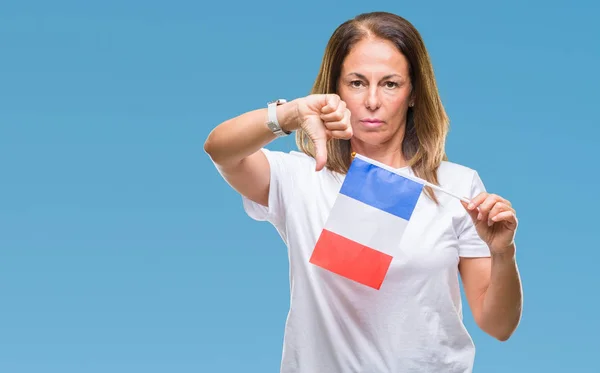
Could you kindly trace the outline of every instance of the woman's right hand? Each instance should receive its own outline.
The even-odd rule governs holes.
[[[314,94],[297,99],[290,102],[293,106],[291,110],[295,110],[295,119],[287,123],[282,123],[282,127],[287,130],[295,130],[299,128],[303,129],[307,134],[315,146],[316,170],[318,171],[324,168],[327,160],[327,140],[331,138],[350,139],[353,133],[350,120],[351,114],[344,101],[336,94]]]

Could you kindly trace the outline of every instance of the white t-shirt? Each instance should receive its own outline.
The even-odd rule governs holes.
[[[463,323],[458,269],[459,257],[483,257],[491,255],[487,245],[479,238],[469,217],[458,199],[438,191],[439,207],[423,193],[419,199],[381,288],[376,290],[309,263],[309,259],[340,189],[345,176],[325,169],[316,173],[314,159],[300,152],[294,151],[288,153],[263,149],[271,166],[271,179],[268,208],[242,197],[244,209],[251,218],[272,223],[287,246],[290,265],[290,310],[286,321],[281,369],[281,373],[371,373],[428,372],[460,373],[471,372],[474,361],[475,346]],[[458,195],[472,197],[485,189],[476,171],[450,162],[443,162],[438,171],[439,185]]]

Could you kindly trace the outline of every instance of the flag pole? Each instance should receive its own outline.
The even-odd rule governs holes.
[[[424,184],[425,185],[430,187],[435,190],[442,192],[458,199],[466,203],[470,203],[470,200],[464,197],[461,197],[447,190],[429,182],[415,176],[405,174],[397,171],[386,165],[381,163],[374,160],[369,159],[359,154],[359,158],[365,158],[381,167],[386,169],[390,171],[401,175],[408,178]],[[351,156],[353,160],[357,155],[357,152],[352,152]]]

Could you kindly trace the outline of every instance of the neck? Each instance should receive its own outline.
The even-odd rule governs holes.
[[[408,165],[402,153],[402,144],[403,136],[395,136],[386,143],[379,144],[375,145],[367,143],[355,138],[350,139],[351,145],[351,151],[377,161],[393,168],[400,168]]]

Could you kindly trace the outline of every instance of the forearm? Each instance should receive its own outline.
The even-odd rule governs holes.
[[[492,255],[491,262],[491,276],[490,283],[487,290],[484,294],[484,298],[482,304],[482,329],[500,340],[507,340],[518,326],[521,317],[522,309],[522,287],[514,250],[510,253],[501,255]]]
[[[217,126],[209,135],[204,145],[204,149],[215,163],[219,165],[233,165],[239,163],[246,157],[254,153],[275,139],[275,136],[266,124],[268,117],[267,109],[265,108],[248,112],[224,122]],[[292,103],[287,103],[277,107],[277,117],[282,128],[289,130],[293,130],[296,112]]]

